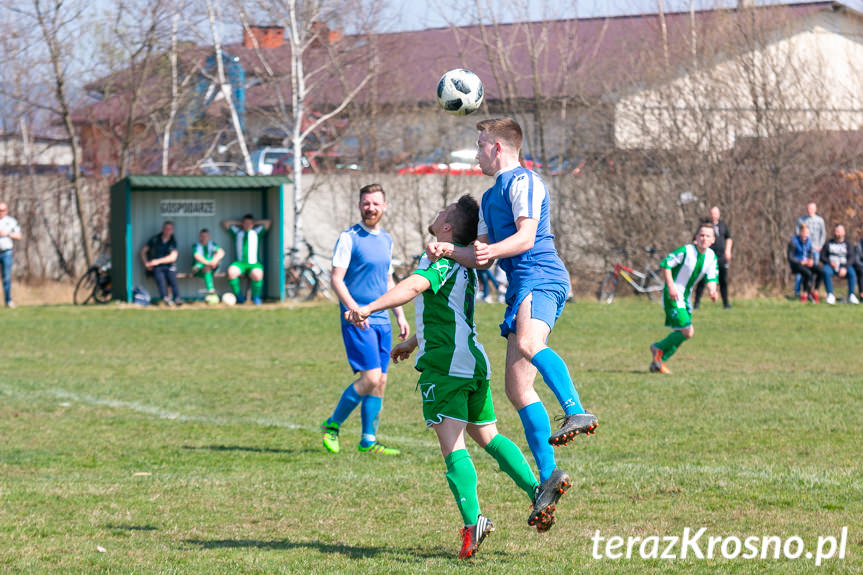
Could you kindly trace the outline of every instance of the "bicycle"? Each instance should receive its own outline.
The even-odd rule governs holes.
[[[600,283],[596,298],[601,302],[609,304],[613,301],[621,278],[630,285],[636,294],[645,294],[650,301],[659,301],[659,295],[665,286],[660,270],[651,265],[652,256],[658,252],[655,248],[644,248],[648,258],[642,270],[638,271],[619,263],[615,264],[613,270],[608,272]],[[628,251],[624,248],[618,248],[614,251],[620,251],[625,257]]]
[[[75,305],[85,305],[91,301],[97,304],[104,304],[110,302],[112,297],[111,290],[112,281],[111,278],[111,263],[109,254],[103,253],[98,256],[96,260],[80,278],[76,285],[73,297],[73,301]]]
[[[308,254],[301,263],[291,264],[291,255],[299,250],[293,248],[286,253],[287,262],[285,283],[286,295],[289,299],[297,301],[310,301],[320,295],[329,300],[333,300],[333,294],[330,281],[330,272],[326,270],[320,262],[323,258],[315,253],[313,246],[308,241],[304,241]]]

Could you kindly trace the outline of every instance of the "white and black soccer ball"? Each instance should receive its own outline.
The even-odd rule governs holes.
[[[444,110],[455,115],[464,115],[471,114],[479,108],[483,100],[484,91],[482,83],[479,77],[471,71],[464,69],[453,69],[445,73],[441,78],[437,87],[437,95],[439,103]]]
[[[230,292],[227,292],[222,295],[221,302],[228,306],[232,306],[237,303],[237,299],[234,293]]]

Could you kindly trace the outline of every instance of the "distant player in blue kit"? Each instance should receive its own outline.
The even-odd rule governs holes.
[[[332,261],[332,285],[341,303],[341,328],[349,365],[360,376],[344,390],[331,416],[321,424],[324,448],[333,453],[340,452],[339,439],[340,427],[356,407],[361,404],[362,437],[357,450],[363,453],[390,455],[399,455],[399,449],[387,447],[377,441],[376,435],[387,378],[387,370],[392,342],[392,330],[389,317],[385,310],[369,316],[362,329],[345,320],[345,312],[357,310],[378,298],[395,285],[391,266],[392,238],[381,228],[381,220],[387,206],[383,187],[378,184],[369,184],[360,189],[359,209],[362,221],[342,233],[337,240]],[[409,334],[409,325],[401,308],[396,306],[393,311],[398,324],[400,340],[405,340]]]
[[[519,159],[523,136],[519,123],[509,118],[483,120],[478,123],[477,160],[484,175],[495,177],[494,186],[485,192],[482,199],[477,241],[471,246],[461,247],[443,242],[430,243],[426,251],[430,258],[450,257],[468,267],[488,267],[497,259],[510,284],[506,296],[507,306],[500,333],[507,341],[505,385],[507,396],[518,412],[524,427],[526,439],[539,469],[541,485],[528,523],[542,525],[545,512],[553,512],[558,499],[571,485],[568,474],[557,467],[552,446],[564,445],[580,434],[592,434],[598,425],[597,418],[583,408],[567,367],[562,358],[547,345],[547,339],[564,306],[569,290],[569,275],[557,253],[550,229],[549,194],[538,174],[520,166]],[[549,417],[533,386],[537,370],[554,393],[564,411],[563,424],[552,434]]]

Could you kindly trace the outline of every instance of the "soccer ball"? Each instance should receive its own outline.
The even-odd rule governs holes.
[[[205,296],[205,302],[210,305],[214,305],[219,303],[220,299],[218,295],[214,293],[210,293]]]
[[[229,306],[232,306],[236,304],[237,300],[235,295],[231,292],[227,292],[222,295],[221,302]]]
[[[477,110],[483,101],[483,89],[482,82],[476,74],[466,69],[454,69],[445,73],[441,78],[437,86],[437,95],[439,103],[444,110],[455,115],[465,115],[470,114]]]

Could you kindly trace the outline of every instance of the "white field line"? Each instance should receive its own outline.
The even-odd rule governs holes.
[[[604,473],[618,473],[625,476],[640,475],[657,475],[668,478],[683,476],[688,477],[708,477],[714,480],[724,478],[756,479],[771,482],[795,483],[801,482],[808,486],[835,486],[863,490],[863,483],[856,472],[851,471],[836,473],[815,473],[797,468],[776,469],[770,466],[754,468],[720,465],[697,465],[685,464],[674,466],[655,465],[636,462],[586,462],[581,460],[580,475],[592,468]],[[311,427],[272,417],[253,418],[189,415],[138,402],[96,397],[84,394],[78,394],[59,388],[35,392],[24,392],[0,384],[0,391],[8,395],[23,396],[40,395],[89,405],[124,409],[161,419],[184,422],[196,422],[219,426],[224,425],[251,424],[266,427],[275,427],[318,433],[318,426]],[[386,436],[395,444],[437,447],[437,443],[432,440]]]
[[[228,417],[197,415],[189,415],[155,406],[138,402],[113,399],[75,393],[61,388],[56,388],[30,392],[26,392],[4,385],[0,385],[0,390],[4,394],[21,397],[30,396],[45,396],[52,397],[69,402],[75,402],[91,406],[108,407],[127,410],[161,419],[182,422],[193,422],[219,426],[243,424],[249,424],[265,427],[276,427],[286,429],[307,431],[315,433],[319,432],[318,426],[311,427],[298,424],[275,417],[259,417],[255,418],[241,417]],[[437,447],[437,442],[420,440],[413,438],[401,438],[387,435],[387,440],[395,444],[407,444],[430,447]]]

